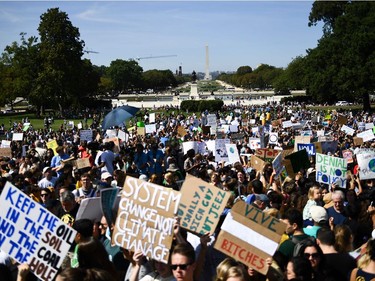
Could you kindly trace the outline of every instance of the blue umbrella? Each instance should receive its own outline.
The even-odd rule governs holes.
[[[111,127],[120,125],[124,123],[127,120],[134,116],[141,109],[132,106],[124,105],[125,106],[120,106],[114,109],[105,116],[102,125],[102,129],[105,130]]]

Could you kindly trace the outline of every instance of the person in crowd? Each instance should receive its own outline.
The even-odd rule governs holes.
[[[57,154],[58,155],[54,155],[51,161],[51,163],[50,168],[51,166],[52,170],[56,172],[59,178],[63,173],[64,161],[65,160],[69,159],[69,156],[65,151],[63,146],[58,146],[55,150]]]
[[[348,280],[350,273],[356,266],[356,260],[348,253],[339,253],[335,248],[335,235],[333,231],[328,228],[320,228],[317,232],[317,244],[321,249],[324,255],[325,267],[337,281],[342,280]]]
[[[56,276],[56,281],[74,281],[78,280],[83,281],[117,281],[117,279],[112,274],[105,270],[97,268],[66,268]]]
[[[308,192],[308,200],[303,210],[304,227],[311,225],[311,226],[314,224],[313,219],[311,215],[311,207],[314,206],[321,206],[323,205],[322,198],[321,189],[319,186],[315,185],[311,187],[310,188]]]
[[[81,182],[82,186],[78,189],[73,190],[72,194],[73,193],[75,197],[77,202],[80,203],[81,200],[87,198],[91,198],[96,197],[96,192],[94,188],[90,177],[88,173],[84,173],[81,177]]]
[[[71,268],[75,268],[79,267],[78,256],[78,248],[80,243],[88,241],[92,236],[93,238],[93,233],[94,225],[92,221],[88,219],[81,219],[74,221],[72,228],[73,227],[77,232],[74,241],[76,244],[71,262]]]
[[[346,224],[348,219],[345,209],[344,204],[344,194],[341,190],[337,190],[332,193],[331,197],[333,202],[333,206],[329,207],[327,210],[328,215],[329,219],[333,218],[333,224],[336,225]]]
[[[57,179],[57,177],[54,177],[52,174],[52,168],[50,167],[44,167],[42,172],[43,176],[43,178],[38,182],[38,186],[42,189],[44,189],[50,187],[54,187],[56,183]]]
[[[310,207],[310,214],[312,218],[313,224],[314,225],[308,225],[307,227],[303,228],[304,233],[308,235],[312,236],[316,238],[317,231],[322,227],[328,227],[328,215],[326,209],[323,207],[314,205]]]
[[[228,257],[229,258],[227,258],[221,262],[217,268],[217,272],[216,276],[214,280],[217,281],[245,281],[249,280],[249,275],[248,275],[246,267],[242,264],[233,259]]]
[[[76,200],[75,195],[70,191],[68,190],[63,192],[60,196],[60,200],[62,208],[62,210],[59,216],[63,222],[71,226],[72,226],[75,220],[76,215],[78,211],[79,206],[80,205],[76,203]]]
[[[365,249],[365,254],[366,258],[362,265],[359,267],[352,270],[350,277],[350,281],[365,280],[363,281],[373,280],[375,277],[375,241],[374,239],[370,239],[367,243]]]
[[[285,274],[285,280],[292,281],[312,281],[313,272],[311,264],[306,258],[296,257],[294,257],[288,262]]]
[[[100,169],[101,173],[107,172],[111,174],[112,175],[114,171],[115,154],[113,151],[115,145],[113,141],[109,141],[109,142],[104,143],[103,147],[104,149],[103,153],[100,156],[98,168]]]
[[[194,281],[194,271],[196,266],[195,259],[195,253],[194,249],[190,244],[186,243],[178,243],[173,249],[171,255],[171,263],[170,267],[176,280],[177,281]]]

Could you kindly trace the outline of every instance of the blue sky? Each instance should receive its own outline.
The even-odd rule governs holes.
[[[234,71],[241,66],[248,65],[254,68],[263,63],[279,67],[286,67],[296,56],[305,55],[307,49],[316,47],[318,39],[322,36],[321,25],[308,28],[308,16],[311,10],[312,1],[241,1],[237,2],[221,1],[167,1],[163,2],[157,1],[98,1],[59,1],[0,1],[0,51],[3,52],[5,46],[19,40],[21,32],[26,32],[28,36],[38,36],[37,30],[41,15],[51,8],[59,7],[61,11],[66,12],[73,25],[79,28],[81,38],[86,44],[86,49],[100,52],[96,54],[92,53],[85,55],[96,65],[109,65],[112,60],[154,56],[178,55],[174,57],[155,58],[140,60],[140,64],[144,70],[155,69],[169,69],[174,72],[181,64],[184,73],[201,72],[205,72],[205,45],[209,46],[210,71]]]

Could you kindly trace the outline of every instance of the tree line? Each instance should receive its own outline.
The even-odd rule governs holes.
[[[109,67],[93,65],[90,60],[83,58],[85,43],[80,38],[79,28],[73,26],[67,14],[55,7],[42,14],[38,29],[39,37],[26,37],[25,33],[20,34],[20,43],[14,42],[6,47],[0,58],[0,106],[9,103],[17,97],[24,97],[42,113],[45,108],[57,109],[62,112],[64,108],[81,108],[87,106],[87,101],[113,97],[119,94],[149,89],[162,90],[191,80],[191,75],[179,76],[168,70],[154,70],[144,71],[137,61],[118,59],[111,62]],[[254,70],[249,66],[240,66],[235,73],[223,73],[217,78],[235,86],[251,89],[274,89],[277,94],[286,94],[292,89],[305,89],[307,93],[314,101],[332,103],[338,100],[361,101],[365,110],[370,111],[370,95],[374,94],[375,78],[375,2],[355,1],[314,1],[308,20],[309,27],[323,22],[323,34],[316,48],[307,50],[305,55],[294,58],[285,69],[263,64]]]

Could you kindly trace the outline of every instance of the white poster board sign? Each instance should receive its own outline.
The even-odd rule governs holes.
[[[357,154],[357,159],[359,167],[359,178],[362,180],[370,179],[374,179],[375,177],[375,152],[371,152],[373,153]]]
[[[238,151],[236,144],[225,144],[228,157],[228,162],[232,164],[234,164],[238,162],[241,163],[240,157]]]

